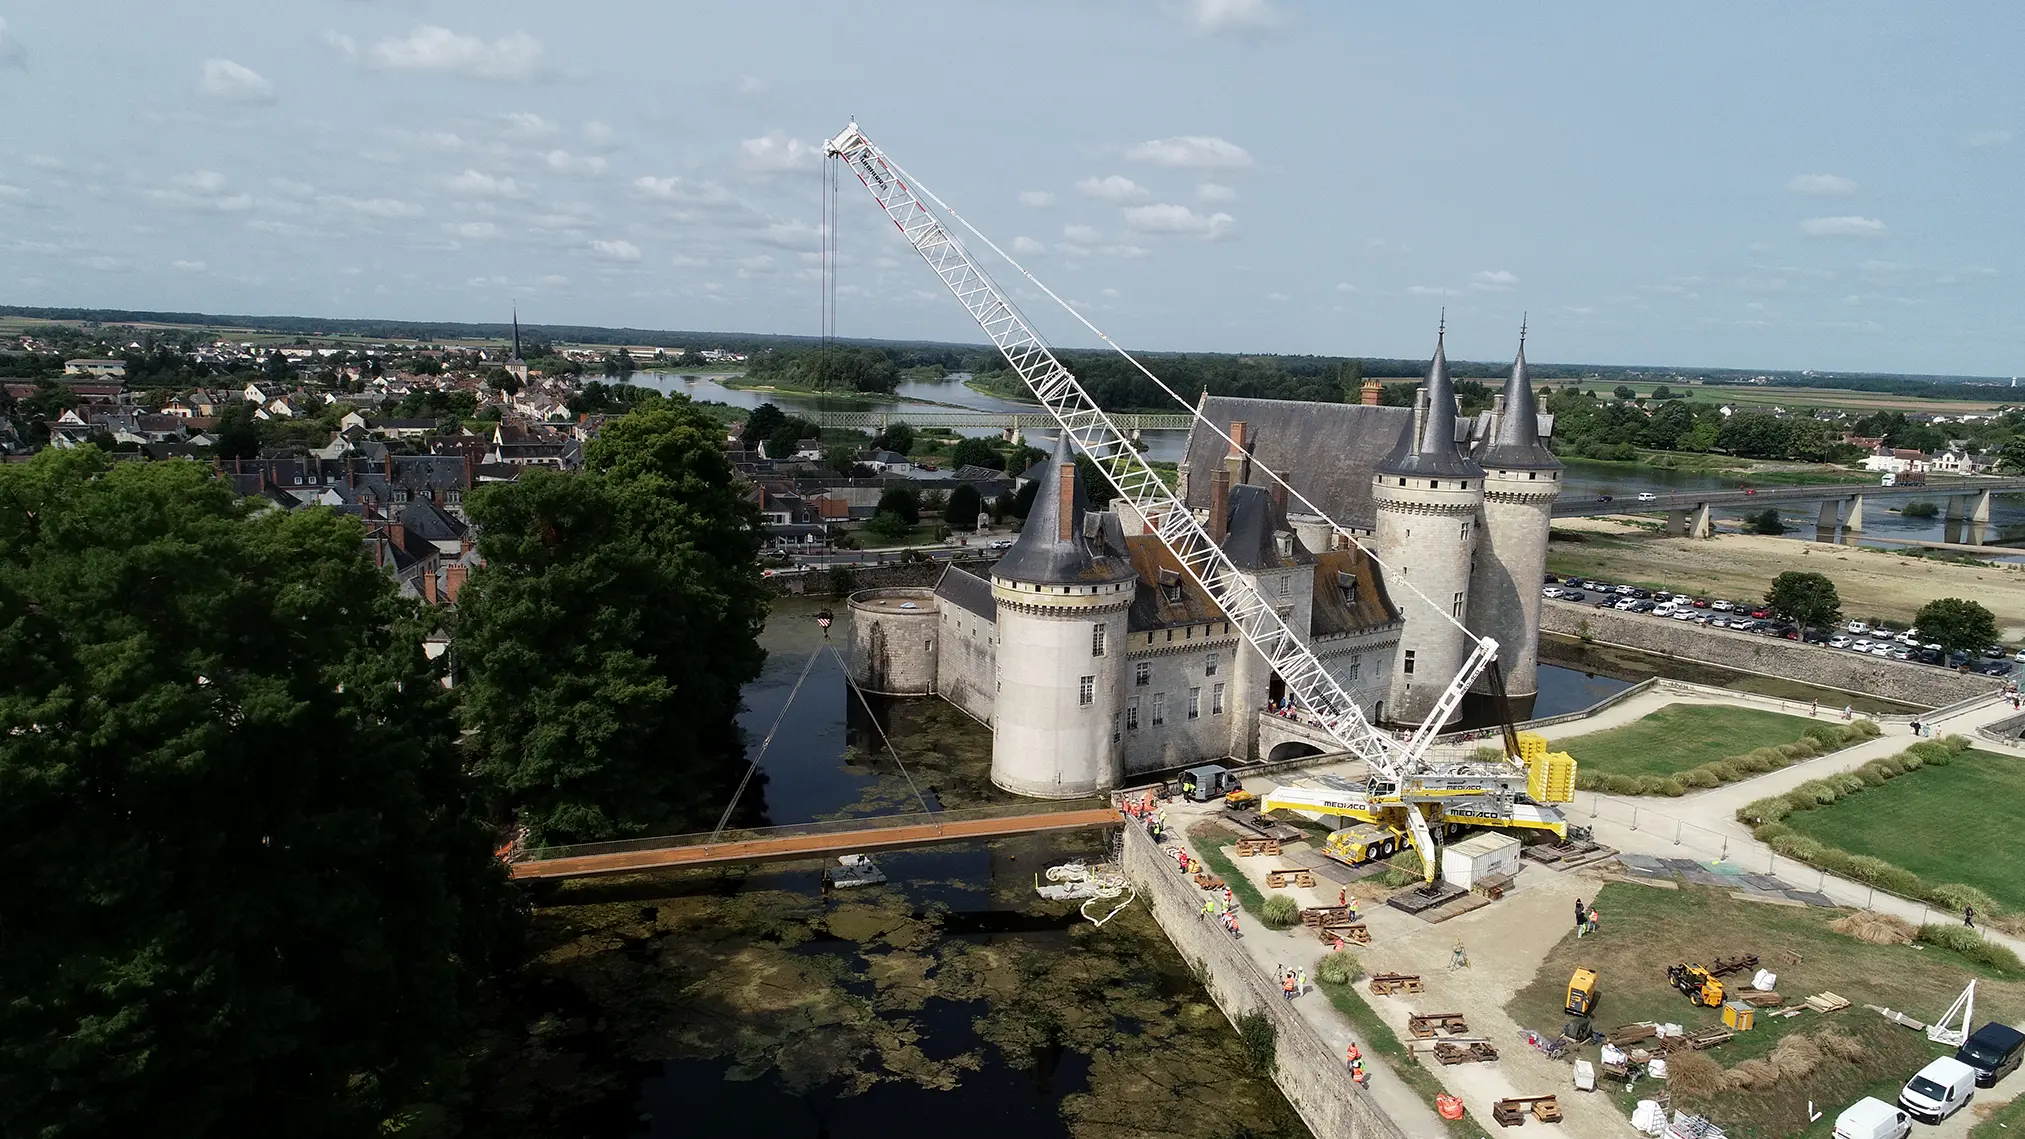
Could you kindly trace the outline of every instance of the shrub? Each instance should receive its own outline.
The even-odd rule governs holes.
[[[1776,750],[1789,761],[1794,762],[1815,757],[1819,754],[1820,750],[1813,740],[1804,738],[1786,744],[1778,745]]]
[[[1779,837],[1794,833],[1791,828],[1782,822],[1764,822],[1754,828],[1754,836],[1761,841],[1768,844]],[[1750,808],[1746,808],[1739,812],[1740,820],[1748,822],[1740,817]]]
[[[1953,757],[1954,753],[1944,740],[1924,740],[1913,744],[1906,748],[1904,754],[1917,756],[1925,763],[1937,766],[1946,765]]]
[[[1241,1015],[1236,1021],[1247,1066],[1254,1074],[1267,1075],[1273,1071],[1276,1052],[1276,1028],[1266,1013],[1260,1010],[1252,1010]]]
[[[1795,789],[1795,794],[1803,794],[1811,796],[1817,805],[1831,805],[1838,799],[1839,795],[1835,787],[1826,781],[1817,779],[1805,782]]]
[[[1819,841],[1797,834],[1787,834],[1767,843],[1777,853],[1802,861],[1813,862],[1819,859],[1827,848]]]
[[[1659,780],[1659,793],[1669,797],[1678,797],[1684,794],[1685,788],[1678,777],[1666,777]]]
[[[1833,785],[1843,797],[1863,791],[1866,785],[1862,777],[1853,772],[1845,772],[1829,777],[1823,781]]]
[[[1998,907],[1994,899],[1979,889],[1965,885],[1950,883],[1943,883],[1930,886],[1926,892],[1926,900],[1958,912],[1966,906],[1973,906],[1979,914],[1994,914]]]
[[[1928,924],[1920,926],[1915,935],[1915,941],[1955,951],[1967,959],[2002,973],[2014,975],[2025,970],[2025,963],[2009,948],[1987,940],[1977,931],[1961,925]]]
[[[1331,952],[1320,955],[1314,970],[1315,976],[1322,982],[1339,985],[1350,984],[1360,980],[1363,975],[1361,963],[1354,954],[1347,952]]]
[[[1640,777],[1627,775],[1612,774],[1601,777],[1601,789],[1611,794],[1642,794]]]
[[[1695,1100],[1705,1099],[1725,1089],[1725,1073],[1712,1058],[1697,1052],[1683,1051],[1670,1056],[1667,1063],[1667,1084],[1678,1095]]]
[[[1810,811],[1821,805],[1810,792],[1796,788],[1782,797],[1785,801],[1788,813]]]
[[[1817,723],[1809,726],[1803,733],[1806,737],[1814,739],[1819,744],[1830,747],[1839,746],[1846,742],[1845,728],[1836,725]]]
[[[1774,796],[1754,801],[1739,809],[1736,818],[1747,825],[1756,826],[1777,824],[1794,810],[1786,796]]]
[[[1967,750],[1973,745],[1973,741],[1967,737],[1957,734],[1952,734],[1939,741],[1953,753],[1958,754]]]
[[[1754,750],[1747,755],[1761,760],[1767,765],[1765,770],[1776,770],[1789,765],[1791,759],[1776,747],[1761,747]]]
[[[1260,910],[1260,922],[1269,929],[1280,930],[1290,928],[1299,921],[1299,906],[1295,899],[1285,894],[1273,894],[1265,899]]]
[[[1766,758],[1753,754],[1734,757],[1727,761],[1742,771],[1752,774],[1760,774],[1772,770],[1772,765]]]
[[[1924,759],[1920,756],[1909,751],[1905,751],[1892,758],[1899,764],[1903,772],[1911,772],[1919,769],[1925,765]]]
[[[1869,763],[1855,772],[1867,787],[1882,787],[1889,777],[1883,770]]]
[[[1681,773],[1678,777],[1679,782],[1686,787],[1701,789],[1717,787],[1723,782],[1709,766],[1704,766]]]
[[[1887,779],[1894,778],[1903,773],[1906,769],[1900,758],[1896,756],[1888,756],[1872,759],[1866,763],[1864,767],[1878,769]]]
[[[1725,783],[1738,781],[1744,777],[1744,771],[1738,767],[1735,761],[1726,759],[1706,765],[1716,776],[1719,780]]]
[[[1578,768],[1575,786],[1577,790],[1603,790],[1601,778],[1589,771]]]
[[[1866,718],[1855,720],[1849,724],[1845,730],[1863,739],[1876,738],[1882,734],[1882,727],[1872,720]]]
[[[1502,763],[1506,758],[1504,747],[1478,746],[1473,753],[1473,760],[1478,763]]]
[[[1842,864],[1837,871],[1855,880],[1903,895],[1910,895],[1920,891],[1921,883],[1917,876],[1887,861],[1869,856],[1852,855],[1840,860]]]

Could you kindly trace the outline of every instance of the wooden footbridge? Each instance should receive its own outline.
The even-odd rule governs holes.
[[[1116,825],[1123,817],[1111,806],[1083,800],[1080,806],[1038,811],[1022,806],[870,818],[730,832],[719,835],[685,835],[532,850],[509,863],[513,879],[553,880],[767,861],[806,859]]]

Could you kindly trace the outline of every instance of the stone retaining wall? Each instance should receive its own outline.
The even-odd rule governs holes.
[[[1577,604],[1550,599],[1543,611],[1541,630],[1579,638],[1585,621],[1593,641],[1719,667],[1930,707],[1940,706],[2003,687],[2001,679],[1974,674],[1962,674],[1926,665],[1874,657],[1814,645]]]
[[[849,592],[875,588],[917,586],[934,586],[950,562],[933,561],[929,562],[895,562],[873,566],[851,567],[852,583]],[[764,579],[766,585],[776,596],[838,596],[831,588],[831,575],[829,569],[811,569],[806,571],[782,571]],[[967,569],[985,575],[998,558],[994,557],[961,561]]]
[[[1123,868],[1166,935],[1204,983],[1208,993],[1233,1024],[1244,1013],[1263,1010],[1276,1029],[1275,1082],[1317,1139],[1405,1139],[1404,1132],[1350,1078],[1346,1065],[1293,1006],[1284,1000],[1279,988],[1220,927],[1200,917],[1201,894],[1186,885],[1142,828],[1128,822],[1123,828]]]

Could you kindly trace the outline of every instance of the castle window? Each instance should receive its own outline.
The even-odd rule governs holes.
[[[1460,484],[1460,488],[1464,490],[1468,490],[1468,484],[1467,480],[1463,480]]]
[[[1453,594],[1452,607],[1452,616],[1459,618],[1463,615],[1464,595],[1461,591]]]
[[[1079,683],[1079,705],[1088,706],[1094,702],[1094,676],[1081,676]]]
[[[1212,677],[1217,675],[1219,663],[1219,654],[1211,653],[1207,655],[1205,666],[1205,676]]]
[[[1289,599],[1291,595],[1291,575],[1282,575],[1279,580],[1278,585],[1278,590],[1280,599],[1285,600]]]
[[[1414,674],[1415,662],[1415,650],[1405,650],[1403,661],[1403,674],[1409,676]]]
[[[1429,485],[1430,490],[1439,489],[1440,484],[1439,480],[1430,480]]]
[[[1153,695],[1151,710],[1151,725],[1157,727],[1165,724],[1165,696],[1163,692]]]
[[[1121,737],[1120,724],[1120,717],[1115,713],[1112,718],[1112,728],[1111,737],[1114,743],[1118,741]]]
[[[1219,683],[1212,686],[1211,705],[1211,714],[1216,716],[1224,713],[1224,685]]]
[[[1135,666],[1135,686],[1148,686],[1150,679],[1150,662],[1138,662]]]
[[[1408,481],[1404,478],[1399,478],[1398,483],[1399,487],[1404,487],[1408,485]]]
[[[1537,480],[1537,472],[1528,471],[1528,476],[1529,480]]]
[[[1107,630],[1104,624],[1094,624],[1092,628],[1092,657],[1104,657],[1106,650],[1106,638]]]
[[[1139,698],[1135,696],[1128,699],[1124,713],[1124,720],[1126,731],[1137,731],[1139,727]]]
[[[1362,659],[1361,655],[1352,655],[1349,660],[1345,679],[1351,683],[1355,683],[1360,679]]]
[[[1465,542],[1469,540],[1471,529],[1471,521],[1467,520],[1462,520],[1460,527],[1460,539]]]
[[[1187,719],[1193,721],[1199,718],[1200,694],[1200,688],[1190,688],[1187,705]]]

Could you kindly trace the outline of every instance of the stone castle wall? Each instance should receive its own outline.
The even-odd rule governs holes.
[[[1581,637],[1585,623],[1594,641],[1713,666],[1774,677],[1928,707],[1936,707],[2003,687],[2000,679],[1973,674],[1964,674],[1912,662],[1897,661],[1752,634],[1711,628],[1689,622],[1666,620],[1550,599],[1542,610],[1542,631]]]
[[[854,682],[868,691],[892,695],[926,695],[935,691],[939,635],[937,601],[931,590],[917,586],[860,590],[850,596],[851,629],[848,644],[848,666]],[[894,603],[911,601],[919,607],[905,612],[894,608]]]
[[[997,630],[991,622],[953,603],[942,601],[940,605],[940,633],[935,692],[971,716],[989,727],[995,720]]]

